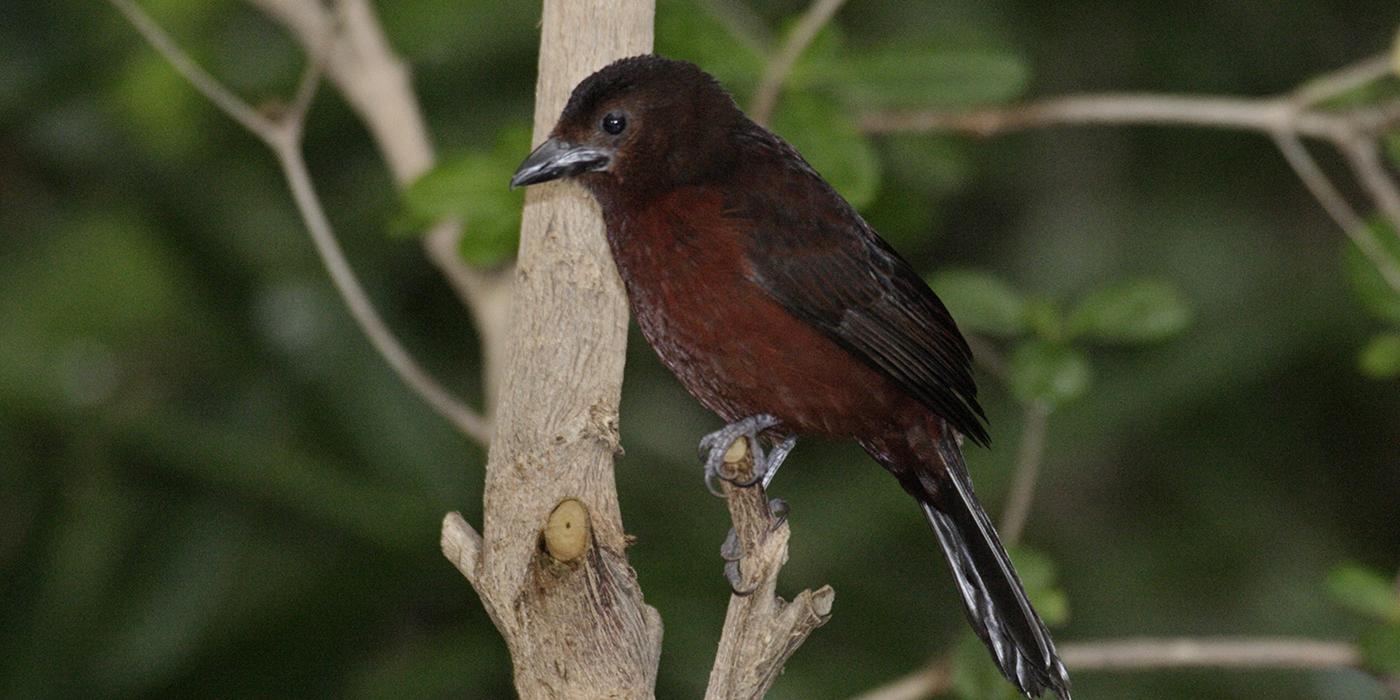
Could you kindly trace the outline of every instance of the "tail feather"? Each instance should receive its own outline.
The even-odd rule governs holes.
[[[938,451],[946,467],[947,478],[936,493],[920,494],[923,508],[952,570],[971,625],[989,649],[1002,673],[1029,697],[1038,697],[1047,690],[1054,692],[1062,700],[1070,699],[1068,673],[1058,656],[1048,630],[1032,606],[993,525],[975,496],[959,447],[950,435],[939,440]]]
[[[976,498],[954,431],[940,420],[925,430],[909,430],[880,439],[862,441],[863,447],[897,477],[906,490],[919,500],[953,573],[969,623],[990,651],[1001,673],[1028,697],[1039,697],[1048,690],[1065,700],[1070,700],[1068,673],[1058,656],[1047,628],[1034,610],[991,521]]]

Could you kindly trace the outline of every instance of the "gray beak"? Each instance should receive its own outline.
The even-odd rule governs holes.
[[[547,140],[534,150],[522,163],[510,181],[510,188],[532,185],[605,168],[611,162],[612,150],[585,146],[577,146],[552,138]]]

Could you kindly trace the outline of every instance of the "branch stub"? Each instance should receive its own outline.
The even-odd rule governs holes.
[[[583,554],[587,547],[591,532],[591,525],[587,509],[582,502],[574,498],[566,498],[557,505],[550,514],[543,532],[544,543],[548,554],[557,561],[566,562],[573,561]]]

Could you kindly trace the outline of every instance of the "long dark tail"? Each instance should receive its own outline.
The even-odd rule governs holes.
[[[905,466],[885,464],[920,501],[953,573],[971,626],[988,647],[1003,675],[1029,697],[1039,697],[1048,689],[1064,700],[1070,700],[1068,673],[1057,654],[1049,632],[1031,604],[989,518],[975,496],[960,449],[950,431],[938,440],[937,452],[947,470],[921,465],[914,474]]]

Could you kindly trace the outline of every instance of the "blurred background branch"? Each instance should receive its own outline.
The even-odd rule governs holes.
[[[1077,95],[1012,106],[968,111],[921,110],[867,113],[860,118],[860,129],[874,134],[953,132],[982,138],[1013,131],[1061,126],[1096,125],[1172,125],[1257,131],[1272,136],[1291,166],[1339,227],[1354,241],[1394,291],[1400,292],[1400,268],[1300,142],[1300,135],[1328,141],[1347,157],[1355,176],[1364,186],[1381,212],[1395,225],[1400,223],[1400,190],[1381,164],[1376,141],[1400,123],[1400,99],[1340,108],[1318,106],[1382,79],[1394,79],[1391,55],[1376,55],[1310,81],[1295,90],[1273,98],[1260,99],[1132,94]]]
[[[1341,668],[1364,669],[1362,655],[1353,644],[1305,639],[1283,638],[1233,639],[1180,638],[1176,639],[1132,639],[1069,643],[1060,646],[1061,657],[1068,667],[1080,672],[1121,672],[1189,668],[1235,669],[1314,669]],[[954,688],[954,677],[948,659],[939,659],[920,670],[857,696],[851,700],[923,700],[946,693]],[[1394,679],[1380,678],[1386,683]]]
[[[784,84],[797,61],[822,29],[830,22],[846,0],[814,0],[805,12],[799,17],[775,54],[767,63],[762,78],[750,104],[748,112],[751,119],[760,125],[769,125]]]
[[[484,443],[490,440],[490,424],[486,418],[463,403],[444,388],[415,361],[384,322],[347,261],[313,185],[301,150],[306,116],[322,71],[321,61],[330,55],[325,49],[339,43],[330,26],[323,26],[309,37],[308,68],[286,114],[267,117],[223,86],[212,76],[201,68],[132,0],[109,0],[159,53],[217,107],[268,145],[282,168],[295,201],[326,268],[350,312],[370,342],[405,384],[443,417],[468,436]],[[311,11],[320,11],[318,3],[294,3]],[[370,12],[365,4],[360,12]]]

